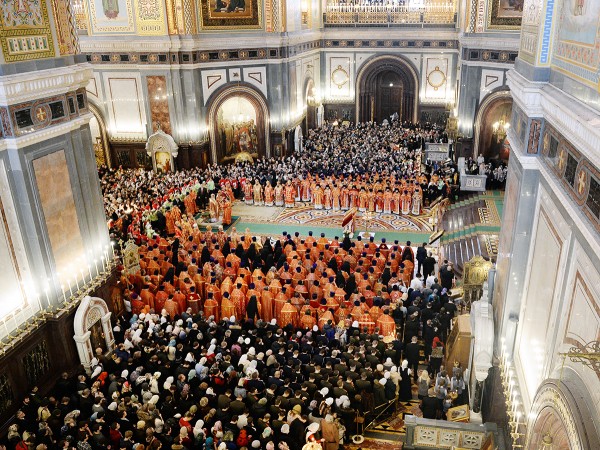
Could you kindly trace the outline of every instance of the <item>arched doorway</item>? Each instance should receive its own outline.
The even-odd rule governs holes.
[[[233,161],[238,153],[244,151],[250,153],[254,158],[266,157],[270,156],[269,121],[268,108],[264,97],[252,88],[241,85],[233,87],[227,87],[219,92],[215,96],[209,103],[209,128],[211,144],[211,155],[212,162],[225,163]]]
[[[402,121],[417,122],[418,98],[417,94],[418,78],[416,71],[409,62],[398,56],[381,56],[374,58],[367,62],[359,72],[357,78],[356,113],[356,120],[360,122],[373,121],[380,122],[397,112]]]
[[[509,157],[509,146],[506,140],[506,132],[510,126],[510,122],[513,101],[509,91],[500,91],[491,94],[484,98],[480,105],[476,116],[475,127],[474,152],[474,159],[481,153],[485,158],[487,162],[507,162]]]
[[[579,376],[566,367],[563,380],[549,379],[542,384],[536,393],[530,413],[524,418],[527,424],[527,430],[524,448],[531,449],[547,448],[558,449],[579,450],[600,448],[600,437],[597,431],[597,418],[594,412],[593,403],[589,403],[585,400],[592,398]]]
[[[96,163],[98,167],[105,165],[111,168],[111,162],[108,139],[106,130],[106,126],[98,107],[89,102],[89,108],[92,113],[92,117],[89,123]]]

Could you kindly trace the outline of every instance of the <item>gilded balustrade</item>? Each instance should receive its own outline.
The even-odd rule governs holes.
[[[456,17],[456,1],[437,1],[433,0],[416,3],[401,4],[397,3],[382,4],[360,3],[355,4],[332,1],[327,4],[325,14],[325,25],[386,25],[423,24],[446,25],[455,23]]]

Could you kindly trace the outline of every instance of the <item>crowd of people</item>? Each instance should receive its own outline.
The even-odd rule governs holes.
[[[448,372],[443,367],[444,345],[456,307],[448,294],[455,281],[451,263],[438,264],[424,244],[415,252],[410,244],[367,241],[284,234],[264,240],[246,232],[242,235],[195,229],[183,240],[167,232],[139,245],[139,271],[129,274],[124,272],[119,282],[127,313],[113,328],[117,346],[111,357],[105,357],[99,348],[89,375],[64,376],[57,384],[52,396],[42,398],[34,391],[26,397],[8,436],[10,448],[113,449],[239,449],[248,448],[300,450],[308,442],[326,449],[337,449],[356,434],[356,416],[369,418],[392,402],[413,400],[412,386],[417,386],[425,417],[442,418],[445,409],[463,399],[464,383],[460,367]],[[424,347],[427,369],[420,370],[420,349]]]
[[[183,215],[192,216],[201,211],[208,211],[213,221],[225,216],[229,206],[226,201],[244,200],[248,204],[294,207],[298,202],[308,202],[318,209],[344,210],[354,208],[376,212],[418,215],[424,206],[439,196],[449,196],[452,185],[456,183],[456,171],[444,171],[420,160],[425,143],[448,141],[444,131],[433,126],[420,126],[393,121],[384,125],[370,123],[342,126],[327,125],[309,132],[302,151],[283,158],[260,159],[251,163],[246,161],[228,165],[213,164],[204,169],[197,168],[170,173],[158,174],[140,169],[115,170],[104,168],[100,170],[101,186],[105,201],[105,210],[112,233],[123,236],[146,232],[147,224],[176,206]],[[220,190],[228,193],[218,198]],[[176,219],[181,214],[175,212]]]
[[[35,387],[24,399],[5,442],[8,449],[112,449],[141,450],[168,449],[239,450],[252,448],[290,450],[314,448],[339,449],[358,433],[357,418],[368,421],[390,405],[413,400],[413,388],[417,391],[424,417],[442,419],[451,405],[464,403],[465,387],[461,368],[444,369],[444,345],[458,307],[449,296],[456,279],[451,262],[438,263],[424,243],[415,251],[410,243],[367,241],[288,234],[266,238],[249,233],[199,228],[194,215],[203,209],[223,211],[237,198],[244,199],[246,185],[293,186],[295,196],[310,195],[311,201],[321,182],[345,180],[389,187],[426,183],[436,185],[435,173],[417,174],[414,159],[425,139],[443,140],[442,131],[411,126],[362,124],[356,127],[324,128],[310,133],[303,152],[280,160],[273,159],[157,175],[143,170],[100,170],[106,212],[113,237],[132,238],[138,244],[139,268],[129,273],[122,265],[118,287],[126,312],[114,325],[115,349],[109,357],[98,348],[88,373],[63,374],[51,395],[42,398]],[[367,201],[354,207],[386,211],[394,202]],[[346,209],[341,197],[322,207]],[[316,183],[302,190],[304,180]]]
[[[502,161],[493,163],[491,161],[486,163],[484,156],[480,154],[476,159],[470,157],[465,160],[465,171],[467,174],[478,175],[486,175],[486,189],[499,189],[504,187],[505,185],[508,169],[506,164]]]

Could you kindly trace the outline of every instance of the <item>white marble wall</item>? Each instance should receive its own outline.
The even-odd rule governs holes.
[[[518,384],[527,417],[540,387],[547,379],[570,379],[584,395],[579,401],[586,402],[594,413],[591,421],[597,421],[600,416],[600,370],[560,355],[575,349],[585,350],[586,343],[600,339],[600,238],[580,209],[565,192],[559,180],[543,164],[538,157],[523,155],[523,150],[515,143],[511,164],[521,168],[519,179],[521,188],[535,178],[538,189],[530,193],[534,201],[532,206],[525,195],[516,199],[511,194],[506,207],[517,220],[510,239],[502,238],[500,248],[507,242],[511,245],[504,249],[507,258],[499,260],[497,281],[494,302],[498,309],[499,337],[505,337],[514,360]],[[524,228],[519,226],[519,221],[531,224]],[[519,252],[524,246],[526,250],[525,254]],[[514,338],[514,350],[511,343]]]

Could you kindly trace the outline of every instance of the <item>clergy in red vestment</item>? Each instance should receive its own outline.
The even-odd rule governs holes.
[[[229,293],[225,292],[227,293],[224,293],[223,298],[221,302],[221,317],[224,318],[228,318],[236,315],[236,309],[235,305],[230,299]]]
[[[293,306],[289,300],[283,305],[280,314],[280,320],[278,317],[277,322],[282,328],[290,324],[294,327],[296,327],[298,323],[298,310]]]
[[[317,322],[315,318],[311,315],[311,310],[307,309],[302,317],[300,321],[301,328],[305,330],[311,330],[315,326]]]
[[[395,336],[396,330],[396,325],[394,320],[389,314],[389,309],[386,309],[379,317],[376,322],[379,329],[379,334],[384,337],[391,336]]]
[[[262,307],[261,318],[266,322],[270,322],[274,318],[273,309],[273,297],[268,286],[264,286],[261,298],[261,303]]]
[[[218,302],[213,298],[213,292],[209,292],[206,300],[203,306],[204,315],[207,319],[212,315],[216,321],[220,321],[220,314]]]

